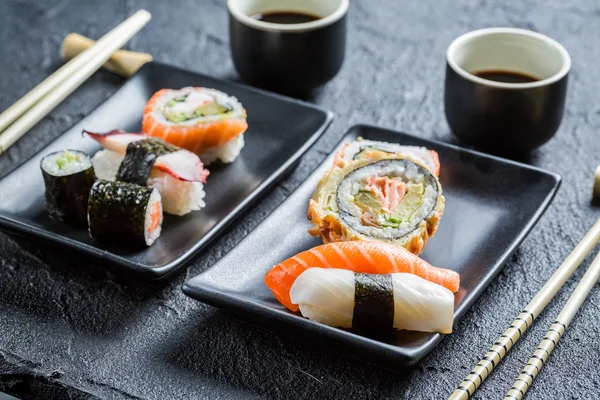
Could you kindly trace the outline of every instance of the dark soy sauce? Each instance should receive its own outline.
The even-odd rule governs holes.
[[[276,11],[272,12],[259,13],[251,17],[257,20],[265,22],[281,24],[298,24],[310,22],[315,21],[321,18],[321,17],[309,14],[292,11]]]
[[[498,82],[509,83],[528,83],[532,82],[539,81],[539,79],[523,73],[515,71],[501,70],[489,70],[487,71],[474,72],[473,75],[484,79]]]

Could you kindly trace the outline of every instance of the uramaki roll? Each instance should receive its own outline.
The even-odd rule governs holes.
[[[198,154],[205,165],[218,159],[226,163],[232,162],[239,154],[244,145],[244,133],[248,127],[246,120],[246,111],[236,98],[214,89],[195,87],[186,87],[178,90],[163,89],[155,93],[150,99],[145,107],[142,130],[148,135],[160,138],[170,143]]]
[[[314,226],[308,231],[314,236],[321,236],[325,243],[352,240],[378,240],[401,246],[415,254],[421,253],[427,241],[436,231],[444,209],[445,200],[437,176],[417,160],[406,157],[382,153],[377,157],[371,157],[350,162],[343,167],[334,166],[321,180],[309,204],[308,217]]]

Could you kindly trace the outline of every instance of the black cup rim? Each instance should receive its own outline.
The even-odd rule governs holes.
[[[468,32],[456,38],[449,46],[446,53],[446,60],[448,65],[458,74],[464,78],[478,84],[484,85],[490,87],[504,89],[515,89],[519,90],[535,88],[551,85],[561,80],[570,72],[571,66],[571,58],[565,47],[557,41],[545,35],[528,30],[515,28],[501,27],[495,28],[486,28]],[[493,81],[479,77],[470,73],[458,65],[454,57],[457,48],[464,42],[477,37],[496,35],[499,34],[509,34],[537,39],[550,45],[559,51],[563,60],[563,64],[558,72],[547,78],[538,81],[525,83],[509,83]]]
[[[347,14],[349,6],[349,0],[341,0],[339,5],[333,12],[326,16],[315,21],[297,24],[280,24],[256,20],[243,13],[233,5],[234,0],[227,0],[227,7],[231,16],[241,23],[251,28],[271,32],[281,32],[298,33],[322,29],[331,25],[338,21]]]

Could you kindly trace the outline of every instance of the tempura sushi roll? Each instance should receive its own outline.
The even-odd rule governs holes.
[[[428,149],[424,147],[416,146],[402,145],[394,143],[367,140],[360,138],[346,145],[336,154],[335,163],[337,166],[342,167],[353,161],[369,158],[377,158],[383,155],[395,155],[407,157],[418,161],[436,175],[439,175],[440,169],[439,157],[436,151]]]
[[[95,177],[92,163],[89,156],[83,152],[76,150],[65,150],[49,154],[42,159],[40,164],[45,185],[45,196],[47,209],[51,217],[74,226],[84,226],[87,221],[87,206],[90,189],[94,183]]]
[[[381,154],[377,157],[370,157],[349,163],[342,168],[334,166],[319,183],[315,192],[309,203],[308,217],[314,226],[309,232],[315,236],[321,236],[325,243],[352,240],[377,240],[392,243],[405,248],[415,254],[419,254],[423,249],[428,239],[436,231],[443,212],[445,199],[442,194],[442,188],[435,174],[416,160],[396,155]]]
[[[91,188],[88,206],[88,223],[90,236],[99,240],[126,246],[140,247],[145,246],[151,246],[160,235],[163,218],[163,212],[160,194],[157,189],[152,189],[129,183],[98,180]]]
[[[190,151],[179,148],[160,139],[141,134],[118,131],[112,131],[104,134],[85,132],[97,141],[106,149],[95,154],[92,160],[96,174],[99,178],[112,181],[116,180],[143,185],[158,189],[161,194],[165,213],[177,215],[183,215],[195,210],[199,210],[205,206],[204,197],[204,184],[209,173],[198,156]]]
[[[409,273],[377,274],[368,274],[339,269],[310,268],[303,272],[295,281],[290,290],[291,301],[296,304],[304,317],[333,327],[352,328],[358,331],[374,332],[394,329],[429,332],[438,332],[447,334],[452,332],[454,307],[454,294],[446,288]]]
[[[148,102],[144,110],[143,125],[142,131],[149,135],[163,139],[168,142],[191,151],[199,155],[205,164],[209,164],[218,159],[225,163],[234,162],[244,145],[244,133],[248,127],[246,120],[246,111],[236,98],[214,89],[195,87],[186,87],[178,90],[163,89],[154,94]]]

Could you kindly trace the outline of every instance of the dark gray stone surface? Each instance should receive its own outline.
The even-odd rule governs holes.
[[[162,288],[113,276],[85,257],[0,234],[0,390],[25,398],[118,399],[349,398],[440,399],[449,394],[538,289],[600,214],[590,201],[593,169],[600,161],[600,35],[600,6],[596,0],[507,1],[465,0],[447,1],[352,0],[346,63],[338,77],[308,99],[335,112],[337,118],[319,143],[306,155],[298,168],[209,249],[193,261],[189,271]],[[445,122],[442,103],[445,48],[454,37],[469,30],[492,26],[522,27],[548,34],[563,43],[572,54],[573,64],[565,118],[557,137],[525,161],[561,174],[564,180],[556,200],[510,262],[450,335],[418,365],[400,372],[390,372],[359,362],[311,342],[286,337],[246,325],[181,294],[181,282],[209,267],[252,229],[306,177],[350,126],[357,123],[375,124],[445,141],[454,141]],[[152,22],[129,43],[127,48],[151,52],[157,60],[227,79],[237,79],[229,56],[225,0],[111,1],[48,0],[44,1],[4,0],[0,1],[0,110],[5,108],[60,66],[59,45],[66,34],[75,31],[96,39],[138,8],[146,8],[154,14]],[[594,289],[529,393],[528,399],[598,398],[600,394],[599,289]],[[0,176],[28,158],[112,94],[124,80],[107,72],[98,72],[0,159]],[[579,270],[477,394],[477,399],[502,398],[584,272]]]

